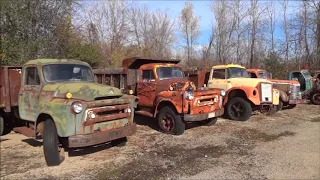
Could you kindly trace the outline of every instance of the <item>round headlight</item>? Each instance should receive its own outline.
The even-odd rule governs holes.
[[[127,108],[123,111],[126,113],[131,113],[131,108]]]
[[[83,108],[82,104],[79,102],[75,102],[74,104],[73,102],[72,108],[73,106],[73,111],[78,114],[82,112]]]
[[[192,91],[186,91],[185,93],[185,97],[187,100],[191,100],[194,99],[194,95]]]
[[[221,92],[221,96],[225,96],[226,95],[226,91],[222,89]]]

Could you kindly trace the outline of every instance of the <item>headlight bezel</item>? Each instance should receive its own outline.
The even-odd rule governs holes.
[[[72,103],[71,107],[72,111],[76,114],[80,114],[83,110],[83,104],[81,102],[77,101],[76,101]]]
[[[190,101],[194,99],[194,92],[192,91],[185,91],[184,96],[185,99]]]
[[[225,95],[226,97],[226,92],[223,88],[222,90],[221,88],[220,95],[224,97]]]

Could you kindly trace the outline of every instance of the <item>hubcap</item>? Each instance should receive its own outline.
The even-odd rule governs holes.
[[[173,129],[175,124],[173,116],[169,113],[167,113],[162,117],[161,121],[162,129],[166,131],[167,132],[171,132]]]
[[[237,103],[233,104],[231,106],[231,114],[236,117],[241,117],[244,113],[244,107],[241,105],[243,104]]]

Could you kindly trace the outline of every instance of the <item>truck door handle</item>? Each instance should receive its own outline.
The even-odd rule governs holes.
[[[210,84],[212,84],[212,82],[207,83]]]
[[[24,93],[19,93],[20,96],[24,95],[22,94]]]

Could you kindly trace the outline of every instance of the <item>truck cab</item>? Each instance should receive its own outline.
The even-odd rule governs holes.
[[[288,79],[293,80],[299,81],[300,85],[300,89],[302,93],[302,96],[307,99],[310,99],[311,102],[316,105],[320,105],[320,85],[319,80],[320,82],[320,77],[318,73],[315,72],[314,76],[312,78],[310,71],[304,69],[302,70],[290,71],[288,74]]]
[[[249,119],[253,110],[259,110],[264,113],[268,114],[272,114],[276,112],[276,106],[279,105],[279,91],[273,88],[272,83],[268,80],[259,78],[255,79],[250,78],[246,68],[240,65],[234,64],[230,64],[226,65],[221,65],[213,66],[211,70],[208,85],[209,88],[218,88],[223,89],[227,92],[224,101],[226,112],[230,119],[244,121]]]
[[[180,60],[161,60],[142,58],[130,58],[123,60],[123,66],[128,70],[127,91],[132,91],[133,94],[139,98],[138,107],[136,113],[156,118],[160,128],[163,132],[178,135],[183,134],[187,122],[201,122],[211,126],[217,121],[217,117],[223,115],[224,111],[222,104],[222,98],[225,94],[225,91],[220,89],[197,89],[195,85],[185,77],[181,68],[178,64]]]
[[[75,60],[57,59],[37,59],[28,61],[22,68],[21,85],[18,95],[18,113],[22,126],[17,126],[13,128],[14,131],[30,137],[39,138],[43,138],[43,144],[45,159],[48,165],[59,165],[61,162],[61,152],[63,152],[63,148],[74,148],[90,146],[110,141],[125,140],[127,136],[133,135],[136,131],[136,126],[133,121],[134,113],[134,109],[137,104],[136,97],[121,93],[120,89],[113,87],[99,84],[94,81],[93,73],[91,68],[87,63]]]
[[[306,99],[303,99],[301,93],[300,88],[300,84],[298,81],[290,80],[286,80],[272,79],[272,73],[265,71],[267,70],[261,69],[247,69],[248,73],[249,73],[251,78],[258,78],[267,79],[273,83],[274,88],[278,89],[280,93],[280,104],[281,105],[277,106],[279,111],[283,108],[281,107],[290,108],[288,109],[294,108],[297,104],[306,103],[307,103]]]

